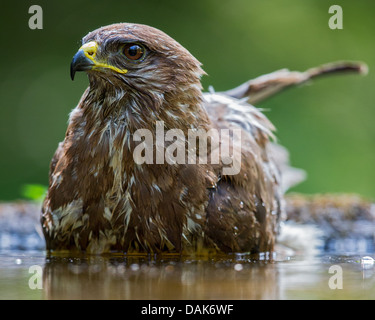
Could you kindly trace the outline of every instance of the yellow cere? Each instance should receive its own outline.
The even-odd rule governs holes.
[[[91,69],[102,68],[108,68],[120,73],[124,74],[128,72],[129,71],[125,69],[121,69],[111,65],[101,62],[96,61],[95,58],[98,46],[98,45],[95,41],[91,41],[81,46],[80,50],[82,50],[87,58],[91,60],[94,64],[93,68]]]

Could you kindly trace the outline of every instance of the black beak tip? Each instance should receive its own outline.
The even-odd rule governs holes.
[[[73,62],[72,62],[70,66],[70,76],[72,81],[74,81],[74,79],[76,71],[74,67]]]
[[[74,56],[71,63],[70,68],[70,76],[72,80],[74,80],[75,74],[78,71],[87,71],[91,69],[94,64],[91,60],[87,58],[83,50],[79,50]]]

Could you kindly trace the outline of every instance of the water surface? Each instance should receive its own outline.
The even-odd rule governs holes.
[[[74,258],[64,257],[46,257],[45,251],[2,251],[0,255],[0,299],[158,299],[340,299],[375,299],[375,270],[371,263],[364,265],[361,259],[370,253],[357,254],[319,254],[312,257],[275,255],[269,259],[264,256],[257,260],[244,255],[232,255],[217,257],[194,258],[174,256],[165,257],[135,256],[94,256]],[[334,277],[330,282],[330,278],[340,275],[336,272],[329,273],[331,265],[342,273],[342,289],[330,287],[339,284]],[[35,288],[38,280],[38,274],[30,266],[41,266],[42,289]]]

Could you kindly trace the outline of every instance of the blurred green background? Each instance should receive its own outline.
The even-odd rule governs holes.
[[[0,201],[22,198],[22,186],[29,184],[47,185],[49,163],[58,143],[64,136],[69,113],[75,106],[88,83],[87,78],[83,73],[78,74],[74,83],[69,79],[70,60],[78,48],[80,39],[88,32],[101,26],[117,22],[135,22],[151,25],[166,32],[191,51],[203,64],[208,75],[203,80],[205,91],[211,84],[217,91],[229,89],[257,76],[283,68],[302,70],[334,60],[361,60],[368,64],[370,72],[366,77],[355,75],[329,77],[301,87],[290,89],[258,106],[270,109],[267,114],[278,129],[279,142],[290,150],[292,164],[307,171],[308,179],[293,190],[308,193],[337,192],[355,192],[375,199],[375,98],[375,1],[283,0],[237,0],[225,1],[205,0],[197,1],[127,0],[53,1],[49,0],[23,1],[6,1],[1,6],[1,22],[0,135]],[[328,28],[329,7],[334,4],[342,5],[344,15],[344,30],[332,30]],[[29,7],[34,4],[40,5],[43,10],[43,30],[29,30]]]

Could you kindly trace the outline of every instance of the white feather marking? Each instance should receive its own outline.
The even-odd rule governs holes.
[[[107,207],[105,207],[104,212],[104,217],[109,221],[111,221],[112,217],[112,213],[110,209]]]
[[[62,231],[66,231],[72,228],[82,217],[82,199],[77,199],[79,200],[75,200],[68,204],[53,211],[52,216],[54,223],[56,229],[60,229]]]

